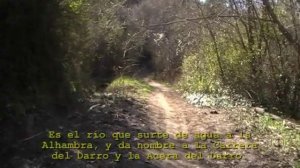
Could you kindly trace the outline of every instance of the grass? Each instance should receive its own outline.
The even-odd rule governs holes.
[[[280,145],[282,150],[286,152],[287,152],[292,149],[300,149],[300,131],[295,128],[292,128],[295,126],[290,125],[286,120],[282,119],[273,119],[269,114],[268,116],[267,114],[260,117],[259,118],[259,123],[258,121],[259,127],[264,133],[274,134],[279,140],[280,140],[278,145]]]
[[[300,142],[300,126],[296,123],[294,123],[286,119],[278,117],[268,113],[264,113],[260,114],[250,110],[251,111],[240,113],[231,117],[239,118],[238,119],[242,128],[242,129],[246,129],[252,132],[255,139],[257,141],[263,142],[262,148],[261,149],[262,153],[268,153],[268,151],[276,151],[277,154],[286,159],[293,164],[295,168],[300,168],[299,156]]]
[[[145,82],[141,80],[136,79],[131,77],[126,76],[122,76],[120,77],[115,79],[106,89],[106,91],[111,92],[123,94],[128,95],[143,97],[147,96],[153,89],[153,87],[149,85]]]
[[[300,168],[300,161],[297,161],[295,164],[295,168]]]

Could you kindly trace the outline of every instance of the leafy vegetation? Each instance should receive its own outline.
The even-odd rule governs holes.
[[[252,108],[247,108],[247,110],[243,112],[239,109],[232,110],[232,112],[229,117],[234,120],[238,122],[237,130],[246,130],[251,131],[253,135],[253,140],[262,142],[260,145],[261,147],[260,151],[264,154],[267,155],[275,151],[275,155],[286,158],[291,162],[297,167],[299,155],[300,143],[300,129],[299,125],[285,118],[281,118],[275,115],[267,113],[256,112],[256,110]],[[248,119],[251,118],[251,120]]]
[[[193,54],[185,56],[187,57],[183,59],[182,70],[182,74],[177,86],[180,90],[191,93],[193,92],[214,93],[221,93],[220,80],[218,79],[218,75],[219,69],[218,69],[215,57],[204,57],[204,55],[213,54],[212,51],[205,50],[203,51],[199,51]]]
[[[300,117],[300,2],[295,0],[283,0],[279,1],[263,0],[259,1],[249,0],[208,0],[204,1],[184,0],[50,0],[43,1],[35,0],[20,1],[1,0],[0,5],[0,81],[0,126],[12,125],[7,132],[11,133],[3,140],[3,144],[18,141],[16,137],[20,134],[30,136],[30,129],[40,126],[34,123],[41,115],[74,114],[78,107],[88,104],[89,98],[96,92],[106,91],[141,97],[147,96],[153,88],[141,80],[132,77],[150,75],[158,79],[175,84],[191,103],[199,106],[232,107],[243,106],[247,110],[251,106],[260,106],[281,111],[281,115],[296,119]],[[267,145],[278,147],[280,152],[291,154],[299,149],[299,129],[294,127],[286,119],[273,119],[272,114],[254,115],[243,109],[241,114],[236,116],[260,135],[264,133]],[[276,137],[277,142],[271,142]],[[248,118],[252,118],[250,124]]]
[[[77,101],[83,99],[112,79],[118,74],[115,68],[127,62],[127,58],[123,54],[123,44],[130,48],[133,44],[127,44],[127,33],[118,16],[117,13],[122,6],[123,1],[119,0],[113,1],[74,0],[54,1],[50,1],[42,2],[34,0],[32,1],[1,1],[1,7],[1,43],[2,46],[0,52],[2,56],[2,61],[0,62],[1,72],[1,81],[6,81],[1,84],[0,89],[2,93],[0,97],[1,101],[1,119],[12,118],[16,115],[21,115],[21,118],[31,111],[37,108],[43,108],[54,107],[65,112],[72,111],[69,107],[81,103]]]
[[[268,132],[276,136],[277,138],[273,139],[270,139],[270,140],[269,144],[275,146],[281,146],[283,151],[286,152],[290,151],[291,149],[295,150],[300,148],[300,133],[299,128],[293,128],[293,125],[288,125],[288,123],[290,123],[285,120],[277,120],[273,118],[270,115],[266,114],[264,115],[259,117],[258,120],[258,126],[259,130],[256,131],[261,131],[260,134],[268,134]],[[277,139],[280,142],[275,142],[276,140],[274,139]]]
[[[192,50],[183,54],[182,72],[180,80],[178,85],[181,90],[192,93],[194,92],[203,93],[219,93],[228,92],[242,95],[253,100],[258,104],[266,106],[276,106],[290,115],[296,118],[299,114],[299,65],[299,57],[297,36],[299,32],[298,20],[296,19],[297,7],[292,7],[293,2],[280,1],[272,4],[266,0],[262,1],[262,4],[251,0],[245,1],[230,1],[222,3],[220,2],[209,1],[196,7],[192,4],[187,5],[190,10],[195,12],[198,18],[204,18],[210,15],[209,19],[199,19],[198,23],[203,26],[193,32],[198,35],[197,42],[191,46]],[[214,11],[223,11],[221,21],[219,16],[214,15]],[[289,24],[293,25],[295,29],[293,31],[286,26]],[[243,4],[246,8],[238,8]],[[286,10],[291,10],[291,12],[282,12]],[[234,15],[240,16],[237,19]]]
[[[2,1],[1,7],[4,18],[1,22],[1,39],[3,62],[1,60],[2,80],[8,81],[0,87],[3,93],[1,106],[4,112],[8,105],[10,111],[16,111],[18,105],[26,112],[10,112],[24,114],[33,107],[57,104],[65,106],[71,102],[76,104],[78,98],[87,96],[92,92],[104,86],[117,76],[121,74],[128,75],[134,74],[139,69],[146,69],[153,72],[158,78],[178,83],[179,88],[183,91],[191,93],[238,94],[265,106],[275,106],[294,117],[299,115],[300,93],[299,88],[299,29],[297,17],[297,2],[291,1],[282,1],[274,3],[264,0],[260,3],[252,0],[206,1],[188,1],[180,3],[176,3],[170,0],[162,1],[144,1],[116,0],[112,1],[76,0],[52,1],[43,3],[35,1],[18,2]],[[217,11],[224,11],[220,15]],[[3,117],[9,113],[2,113]]]
[[[153,90],[153,87],[152,87],[145,82],[131,77],[122,76],[112,81],[108,87],[107,86],[106,91],[110,92],[114,92],[123,94],[127,95],[126,94],[130,95],[131,94],[135,94],[135,96],[144,97],[148,94]]]

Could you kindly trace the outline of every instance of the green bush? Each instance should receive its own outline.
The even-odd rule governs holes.
[[[186,55],[183,60],[182,67],[182,74],[178,84],[178,86],[182,91],[191,92],[215,93],[217,93],[221,89],[220,87],[219,70],[217,66],[217,62],[209,45],[208,45],[206,49],[208,50],[199,51],[198,53],[191,53]]]

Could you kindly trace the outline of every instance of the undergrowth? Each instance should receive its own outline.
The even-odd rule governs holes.
[[[146,96],[153,90],[153,87],[149,85],[145,82],[141,80],[134,78],[126,76],[122,76],[118,78],[117,78],[113,81],[110,84],[106,89],[107,92],[110,92],[117,93],[129,96],[137,96],[142,98]]]
[[[299,160],[300,156],[300,125],[296,123],[292,122],[287,119],[281,118],[272,114],[266,113],[268,112],[262,113],[258,113],[253,110],[249,110],[246,112],[241,112],[238,110],[236,110],[231,113],[229,117],[234,120],[238,122],[238,129],[245,129],[251,131],[253,135],[254,140],[261,143],[260,147],[263,154],[270,154],[270,152],[274,152],[278,155],[282,157],[286,160],[293,164],[295,168],[299,168],[300,164]]]

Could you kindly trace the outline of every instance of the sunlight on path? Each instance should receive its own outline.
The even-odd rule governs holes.
[[[157,153],[176,153],[184,157],[176,160],[150,161],[154,164],[160,167],[172,167],[176,168],[187,167],[195,168],[218,167],[244,167],[251,163],[256,164],[256,159],[262,159],[253,151],[246,152],[244,159],[238,162],[237,161],[215,160],[210,159],[188,160],[184,158],[185,154],[189,152],[196,153],[202,153],[207,156],[213,150],[206,150],[196,149],[192,135],[195,133],[207,133],[211,132],[216,133],[234,132],[235,128],[234,124],[227,117],[228,115],[226,110],[218,109],[217,114],[210,112],[214,109],[208,108],[197,108],[189,104],[170,88],[167,87],[162,84],[149,80],[151,81],[146,81],[150,85],[155,88],[155,89],[148,98],[148,104],[150,108],[149,117],[156,123],[153,127],[158,131],[163,131],[169,134],[170,138],[169,140],[176,144],[176,148],[169,150],[164,149],[155,151]],[[190,135],[188,139],[176,139],[175,134],[180,132],[187,133]],[[181,146],[182,142],[190,144],[189,149],[182,149]],[[237,137],[236,141],[246,141]]]
[[[171,92],[171,89],[166,87],[163,85],[153,81],[148,83],[155,88],[156,88],[152,95],[149,99],[149,104],[153,107],[150,116],[152,116],[153,120],[159,120],[162,122],[157,122],[161,125],[164,125],[163,130],[170,135],[170,139],[179,147],[180,143],[175,137],[175,133],[181,132],[188,133],[188,125],[185,119],[184,113],[181,112],[181,104],[184,102],[180,102],[175,106],[171,99],[164,94]],[[178,160],[174,160],[154,161],[155,165],[162,167],[170,167],[179,168],[183,167],[196,168],[200,168],[211,167],[204,164],[200,164],[201,162],[190,161],[182,159]],[[188,152],[189,151],[184,151],[178,147],[177,149],[156,151],[156,153],[177,153],[184,156],[184,152]],[[190,140],[188,139],[184,140],[181,140],[181,142]]]

